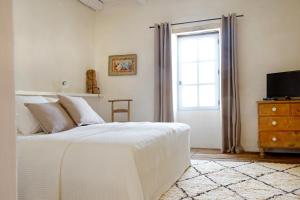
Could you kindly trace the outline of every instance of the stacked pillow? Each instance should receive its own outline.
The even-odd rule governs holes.
[[[58,102],[56,103],[48,103],[38,104],[28,103],[24,105],[30,110],[34,117],[38,120],[41,127],[45,133],[54,133],[63,131],[71,129],[75,127],[74,123],[68,114]]]
[[[59,99],[47,99],[43,97],[39,96],[16,96],[17,114],[17,127],[18,133],[25,135],[33,134],[44,131],[46,133],[54,133],[68,130],[78,126],[97,124],[105,123],[103,119],[93,110],[83,98],[77,97],[71,97],[67,96],[59,95]]]
[[[77,97],[72,97],[68,96],[58,95],[60,104],[63,106],[70,115],[74,121],[77,125],[78,126],[88,125],[95,124],[100,124],[104,123],[104,121],[88,104],[83,98]]]
[[[29,110],[29,109],[24,106],[25,103],[40,103],[38,104],[44,103],[48,103],[48,102],[44,97],[38,96],[16,96],[16,124],[17,132],[24,135],[28,135],[40,132],[42,132],[42,130],[37,119],[33,116]]]

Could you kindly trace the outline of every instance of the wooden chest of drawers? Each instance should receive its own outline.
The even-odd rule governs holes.
[[[264,154],[264,150],[269,148],[286,149],[300,149],[300,101],[258,101],[258,111],[259,141],[260,153],[262,157]]]

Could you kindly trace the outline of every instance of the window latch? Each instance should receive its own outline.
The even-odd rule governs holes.
[[[179,80],[178,85],[182,85],[182,81],[180,81]]]

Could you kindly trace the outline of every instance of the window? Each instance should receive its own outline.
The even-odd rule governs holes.
[[[200,109],[218,109],[219,107],[219,67],[220,63],[219,52],[219,32],[208,32],[210,33],[205,33],[190,35],[179,35],[177,39],[178,67],[178,102],[179,110]]]

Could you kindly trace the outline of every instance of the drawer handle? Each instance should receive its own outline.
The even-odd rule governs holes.
[[[275,138],[274,136],[272,139],[273,142],[276,142],[277,140],[276,136]]]
[[[274,105],[274,107],[272,107],[272,111],[275,112],[277,111],[277,109]]]
[[[278,124],[277,121],[272,121],[272,125],[275,126]]]

